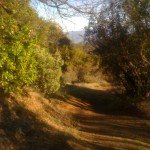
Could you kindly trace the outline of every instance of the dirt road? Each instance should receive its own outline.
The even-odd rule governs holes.
[[[150,150],[150,120],[137,117],[137,113],[132,106],[127,106],[125,101],[124,103],[120,96],[119,98],[112,92],[110,88],[103,88],[96,86],[95,87],[90,85],[89,86],[85,85],[68,85],[67,88],[68,92],[71,96],[66,102],[66,106],[63,107],[67,110],[76,118],[77,123],[76,125],[80,131],[80,138],[83,143],[84,147],[79,144],[74,144],[74,148],[80,150],[78,149],[93,150]]]

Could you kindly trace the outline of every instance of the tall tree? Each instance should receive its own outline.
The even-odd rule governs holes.
[[[104,69],[107,73],[110,73],[114,80],[118,82],[124,86],[129,96],[146,96],[150,89],[150,77],[149,79],[150,73],[150,42],[150,2],[147,0],[138,0],[124,1],[118,0],[116,1],[111,1],[105,5],[104,9],[102,9],[93,29],[92,28],[93,33],[86,36],[89,36],[88,40],[93,43],[96,47],[95,48],[97,52],[101,55],[103,61],[102,62]]]

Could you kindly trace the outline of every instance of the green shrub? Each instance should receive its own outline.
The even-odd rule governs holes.
[[[0,42],[0,87],[7,93],[12,92],[18,90],[20,90],[23,86],[31,84],[36,78],[36,62],[34,56],[34,50],[35,48],[33,39],[30,38],[30,28],[26,25],[22,24],[18,24],[17,20],[8,15],[5,17],[5,21],[4,22],[3,17],[0,21],[0,35],[1,33]]]
[[[95,81],[95,77],[99,71],[99,65],[100,61],[99,57],[93,54],[93,55],[88,53],[84,51],[82,46],[74,46],[71,51],[70,53],[69,59],[65,59],[66,69],[63,75],[63,78],[64,82],[70,82],[68,83],[75,82],[98,82],[98,77]],[[68,56],[67,54],[70,52],[66,52],[66,56]]]
[[[64,84],[67,83],[71,83],[77,81],[78,79],[76,70],[73,70],[73,67],[69,66],[71,67],[68,67],[66,72],[64,72],[62,77],[63,79]]]
[[[42,92],[47,95],[55,92],[59,89],[60,85],[60,79],[62,74],[61,69],[62,64],[63,66],[63,62],[59,53],[57,51],[53,57],[46,49],[39,48],[36,55],[37,61],[38,62],[37,67],[38,77],[35,83],[36,87]]]

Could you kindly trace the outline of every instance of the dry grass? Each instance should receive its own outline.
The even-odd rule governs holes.
[[[140,101],[137,105],[137,106],[139,109],[140,111],[141,109],[141,113],[142,111],[144,115],[148,117],[150,117],[150,97],[146,98]]]
[[[1,113],[0,146],[0,150],[7,149],[5,150],[14,149],[23,149],[28,150],[32,149],[41,150],[57,149],[60,150],[72,149],[68,143],[67,144],[68,139],[73,141],[77,141],[74,137],[77,130],[74,126],[74,122],[71,115],[61,110],[61,101],[57,101],[57,102],[53,99],[49,100],[44,98],[38,93],[31,91],[33,90],[27,90],[28,96],[12,96],[8,98],[4,96],[1,100]]]
[[[130,115],[123,114],[119,109],[114,111],[119,106],[111,105],[109,108],[107,105],[115,100],[118,102],[118,100],[111,90],[111,86],[102,86],[94,84],[85,85],[80,84],[75,86],[70,85],[65,89],[68,91],[68,95],[62,97],[47,99],[40,94],[29,89],[27,89],[24,96],[20,96],[12,95],[11,97],[1,96],[0,115],[1,113],[0,124],[0,150],[12,150],[10,149],[19,150],[150,150],[150,121],[147,119],[143,119]]]
[[[79,87],[83,87],[96,90],[100,90],[99,89],[104,91],[108,90],[112,90],[113,88],[111,84],[102,79],[102,80],[98,82],[100,83],[75,83],[74,85],[78,86]]]

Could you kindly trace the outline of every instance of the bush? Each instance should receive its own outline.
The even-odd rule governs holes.
[[[77,46],[72,49],[70,57],[67,61],[65,61],[66,66],[66,70],[63,75],[63,78],[64,82],[95,82],[95,78],[96,78],[97,72],[99,72],[98,67],[99,69],[100,58],[95,55],[89,54],[82,49],[84,48]],[[97,80],[96,80],[97,83],[99,81]]]
[[[36,55],[37,63],[38,61],[37,68],[38,76],[36,81],[35,84],[36,88],[37,88],[42,92],[47,95],[55,92],[59,89],[60,85],[60,79],[62,74],[61,69],[62,64],[63,66],[63,62],[61,58],[59,53],[57,51],[53,57],[46,49],[39,48],[37,51]]]
[[[61,29],[57,24],[50,21],[46,21],[38,17],[35,11],[31,8],[29,0],[22,1],[18,0],[14,0],[10,2],[9,0],[5,0],[0,3],[0,12],[1,16],[0,25],[0,86],[5,92],[9,93],[18,90],[20,91],[24,86],[30,85],[34,83],[43,92],[47,94],[57,91],[60,85],[61,70],[62,62],[60,55],[56,52],[59,39],[62,37],[63,33]],[[53,52],[53,56],[49,54],[50,50],[52,54]]]
[[[0,35],[1,33],[0,42],[0,87],[7,93],[12,92],[17,90],[21,90],[22,87],[26,85],[30,85],[36,78],[36,63],[34,55],[34,50],[35,48],[33,39],[30,38],[30,28],[26,25],[22,24],[18,25],[18,21],[12,18],[8,15],[5,19],[5,21],[4,22],[1,18],[0,25],[1,23],[0,30]]]
[[[77,81],[78,79],[76,71],[75,71],[71,68],[69,69],[64,73],[63,72],[63,76],[62,76],[64,84],[67,83],[71,83]]]

